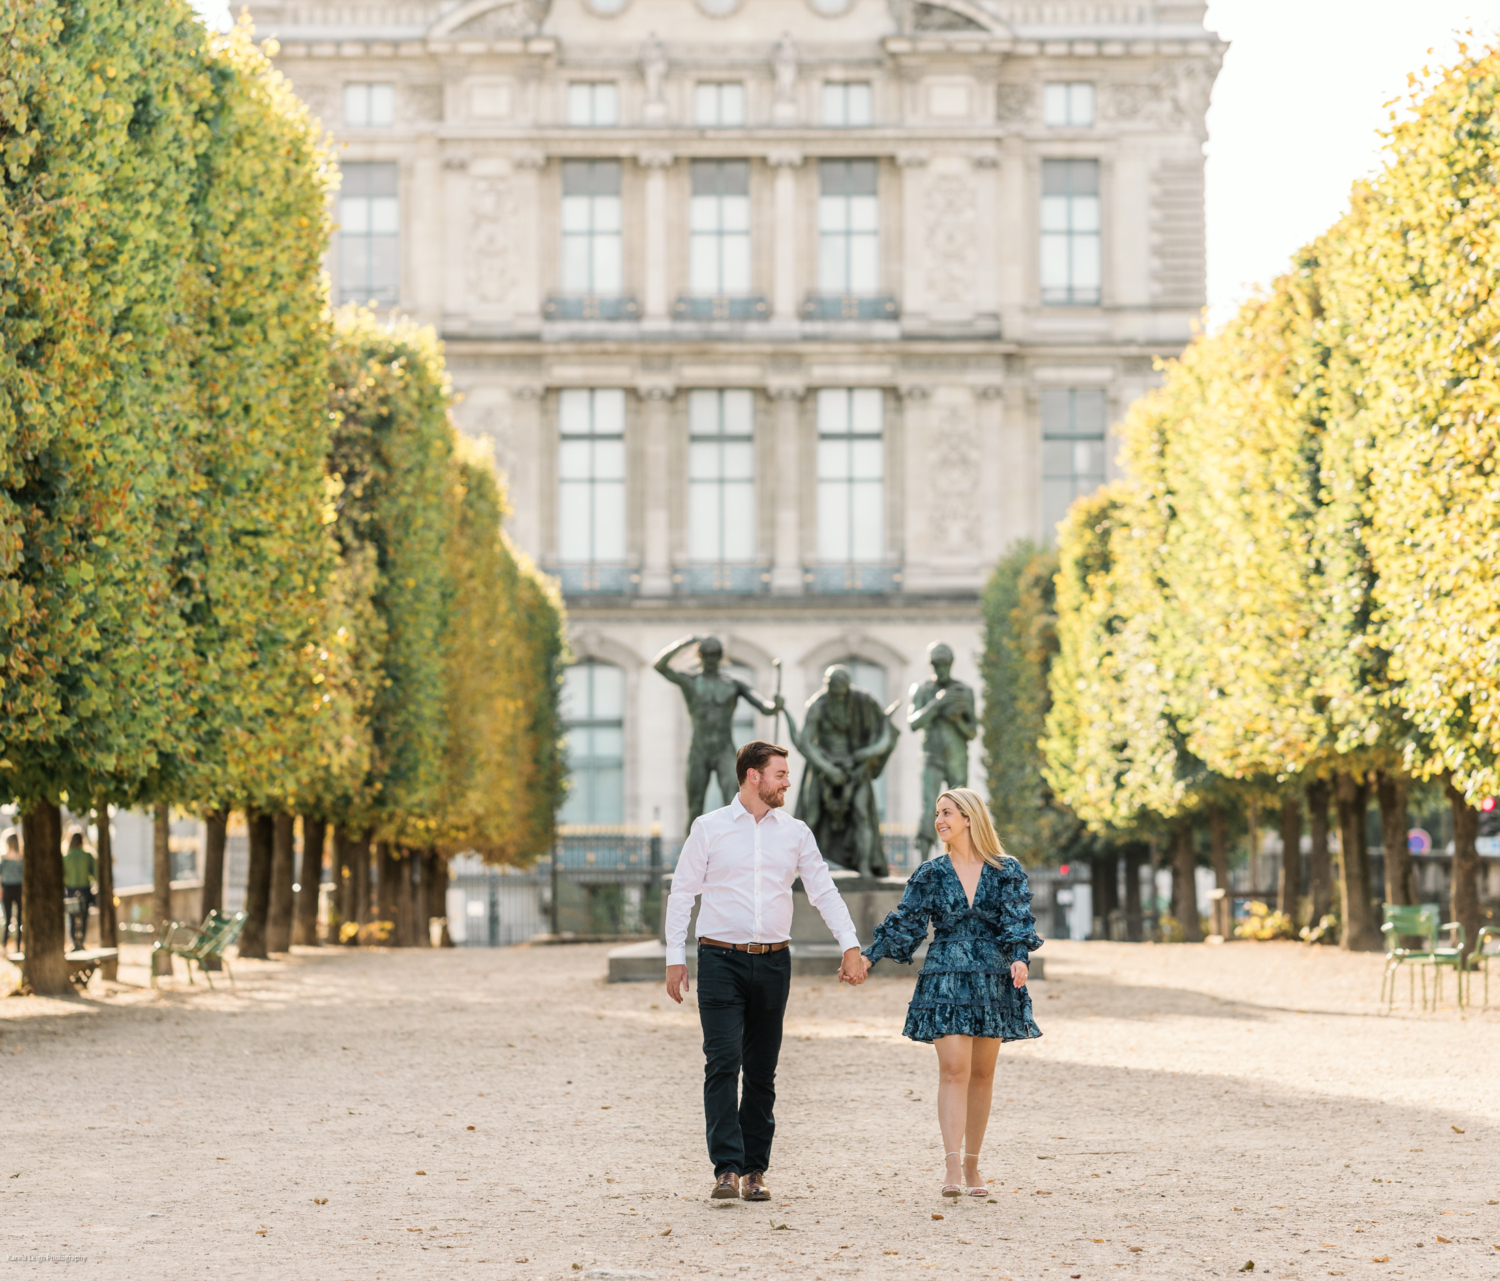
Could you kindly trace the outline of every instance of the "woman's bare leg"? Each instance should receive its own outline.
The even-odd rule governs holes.
[[[966,1106],[964,1128],[964,1151],[975,1154],[965,1161],[963,1172],[966,1185],[976,1187],[982,1184],[978,1167],[978,1156],[982,1150],[991,1109],[994,1074],[1000,1042],[999,1038],[977,1037],[969,1039],[972,1047],[966,1094]]]
[[[946,1158],[946,1183],[959,1184],[962,1178],[959,1153],[963,1146],[968,1107],[971,1051],[974,1039],[967,1036],[952,1035],[939,1038],[934,1042],[939,1064],[938,1113]]]

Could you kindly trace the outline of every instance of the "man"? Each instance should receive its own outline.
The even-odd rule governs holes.
[[[796,807],[796,817],[807,823],[826,859],[868,877],[889,875],[880,832],[880,813],[874,785],[894,750],[898,732],[874,696],[854,686],[849,668],[841,663],[828,667],[822,688],[806,703],[804,724],[800,735],[790,712],[786,712],[792,743],[807,759]]]
[[[765,1183],[774,1131],[774,1084],[790,977],[789,939],[793,910],[792,887],[798,877],[843,950],[839,979],[857,985],[863,981],[870,965],[860,952],[857,933],[808,827],[782,810],[790,781],[787,748],[756,740],[741,747],[735,760],[739,790],[731,804],[695,820],[676,867],[666,913],[667,993],[678,1004],[689,987],[684,946],[694,898],[702,896],[697,924],[699,1004],[705,1056],[704,1103],[709,1153],[716,1173],[712,1199],[770,1200]]]
[[[923,861],[930,857],[935,839],[931,822],[938,797],[945,789],[968,786],[968,749],[978,729],[973,690],[952,676],[953,653],[947,644],[933,641],[926,652],[935,678],[912,686],[909,695],[908,727],[924,735],[923,768],[923,821],[917,825],[917,841]]]
[[[681,688],[693,726],[687,773],[687,823],[689,827],[704,811],[709,778],[716,775],[721,795],[728,798],[737,785],[732,781],[736,768],[732,733],[735,710],[741,697],[765,715],[774,715],[784,705],[779,695],[774,702],[768,702],[742,680],[722,674],[723,645],[714,637],[691,636],[672,643],[657,656],[654,669]],[[696,644],[699,650],[700,670],[696,673],[679,671],[670,664],[678,653]]]
[[[71,834],[68,848],[63,858],[65,898],[75,899],[75,909],[69,921],[75,951],[84,948],[89,913],[93,900],[93,885],[97,872],[97,861],[84,845],[82,833],[76,831]]]

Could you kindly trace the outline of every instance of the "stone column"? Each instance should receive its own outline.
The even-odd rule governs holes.
[[[803,161],[802,153],[791,149],[778,149],[768,154],[767,161],[775,172],[773,251],[773,321],[789,325],[796,323],[798,310],[797,289],[797,258],[798,224],[796,194],[796,171]]]
[[[646,171],[644,202],[645,268],[643,306],[643,318],[647,323],[666,324],[669,318],[668,269],[667,174],[675,159],[670,152],[653,150],[640,153],[637,161]]]
[[[644,505],[642,561],[640,592],[643,596],[668,597],[671,593],[670,458],[671,404],[677,388],[669,382],[652,380],[638,384],[637,391],[644,404],[643,484],[641,488]]]
[[[769,478],[775,498],[771,591],[779,595],[802,594],[803,588],[801,533],[801,404],[807,389],[799,382],[774,382],[767,388],[775,407],[775,458],[773,474]]]
[[[886,483],[888,491],[898,488],[902,500],[899,509],[903,518],[899,527],[893,522],[887,536],[888,543],[898,554],[906,581],[921,584],[930,571],[932,540],[929,535],[931,493],[927,482],[928,452],[932,446],[929,430],[929,406],[932,388],[923,383],[903,383],[898,389],[902,402],[901,429],[903,446],[900,457],[888,448],[886,462]]]

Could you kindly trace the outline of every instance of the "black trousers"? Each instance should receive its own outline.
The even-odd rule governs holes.
[[[0,887],[0,909],[3,913],[4,931],[0,935],[0,943],[4,943],[9,934],[13,918],[17,940],[19,941],[21,929],[21,906],[22,886],[18,884]]]
[[[754,955],[699,944],[697,956],[698,1002],[705,1058],[704,1101],[708,1150],[717,1175],[727,1172],[738,1174],[769,1169],[774,1129],[775,1078],[790,982],[790,949]]]
[[[84,946],[90,909],[93,907],[94,893],[91,887],[67,888],[65,892],[66,896],[77,900],[76,911],[68,917],[69,928],[75,949],[81,950]]]

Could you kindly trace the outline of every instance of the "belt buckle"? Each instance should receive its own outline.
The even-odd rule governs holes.
[[[756,943],[751,943],[746,946],[746,951],[750,954],[757,955],[762,954],[770,950],[768,945]]]

